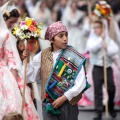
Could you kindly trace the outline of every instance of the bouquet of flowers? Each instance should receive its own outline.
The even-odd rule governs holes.
[[[26,15],[25,15],[21,22],[20,21],[19,25],[15,26],[12,31],[12,34],[17,38],[20,43],[26,40],[27,40],[29,51],[34,53],[38,50],[39,46],[38,39],[41,38],[41,32],[43,25],[42,23],[38,23],[32,18],[26,17]]]
[[[95,8],[93,12],[93,14],[97,15],[99,17],[108,17],[112,16],[112,10],[110,6],[111,5],[108,5],[106,1],[99,1],[95,6]]]
[[[19,25],[14,27],[12,31],[12,34],[21,40],[24,40],[22,41],[27,40],[31,40],[36,39],[37,40],[42,37],[40,37],[41,33],[41,32],[43,25],[44,24],[38,23],[32,18],[30,18],[25,16],[21,22],[20,21]]]

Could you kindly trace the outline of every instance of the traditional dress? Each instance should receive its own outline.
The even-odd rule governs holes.
[[[22,100],[20,88],[22,89],[23,87],[23,82],[21,78],[18,78],[18,81],[16,81],[10,70],[13,69],[18,69],[17,62],[15,61],[15,57],[16,55],[14,54],[11,42],[11,40],[9,32],[3,29],[1,29],[0,32],[1,32],[0,41],[0,83],[1,87],[0,92],[0,111],[0,118],[1,120],[3,116],[10,112],[14,112],[16,111],[20,113],[21,111]],[[29,94],[27,98],[28,99],[26,103],[25,101],[24,118],[27,120],[37,120],[39,119],[37,113],[34,112],[34,109],[32,101]],[[26,92],[27,94],[27,91]]]
[[[18,111],[16,112],[21,113],[22,101],[22,97],[23,87],[24,83],[20,76],[20,74],[18,75],[18,79],[16,80],[10,70],[13,69],[15,69],[19,71],[21,68],[21,61],[17,50],[16,43],[17,41],[15,37],[11,35],[11,34],[7,29],[7,27],[2,15],[1,10],[0,12],[0,33],[1,31],[0,40],[0,83],[1,87],[0,92],[0,119],[2,119],[4,115],[5,115],[8,113]],[[28,87],[26,88],[25,101],[24,112],[23,116],[25,120],[39,120],[39,118],[36,110],[33,104],[31,97],[29,88]],[[9,4],[9,2],[4,5],[4,8],[6,10],[5,8],[11,8],[10,6],[8,7]],[[14,4],[12,7],[13,9],[15,8]]]
[[[27,82],[34,82],[38,76],[41,77],[42,81],[42,86],[41,97],[42,101],[43,115],[44,120],[51,120],[49,119],[56,120],[68,120],[66,119],[73,120],[77,120],[78,118],[78,110],[77,103],[81,98],[81,94],[80,94],[86,87],[86,77],[85,73],[84,66],[82,63],[80,64],[75,75],[76,75],[74,81],[71,78],[71,82],[73,83],[69,89],[64,92],[61,94],[66,96],[68,100],[67,102],[66,102],[61,106],[59,108],[61,114],[57,115],[59,114],[48,112],[47,110],[49,109],[46,109],[46,105],[48,105],[48,103],[46,103],[47,97],[46,92],[49,96],[49,90],[47,90],[47,88],[51,88],[50,89],[54,87],[56,82],[58,81],[58,78],[54,79],[55,81],[49,84],[49,83],[53,78],[49,77],[53,75],[54,75],[52,71],[54,71],[53,67],[54,68],[56,68],[56,64],[57,64],[62,53],[66,56],[70,55],[68,54],[65,55],[65,54],[64,50],[59,49],[59,50],[52,52],[51,46],[50,48],[46,48],[46,49],[42,51],[34,57],[33,61],[28,64],[27,75]],[[46,32],[45,39],[50,40],[57,34],[60,32],[64,31],[67,32],[66,28],[61,22],[58,22],[54,23],[48,27]],[[66,70],[71,73],[71,69]],[[72,48],[68,46],[65,50],[66,52],[67,48]],[[71,56],[73,57],[74,56],[71,52]],[[76,60],[74,59],[76,58],[72,59],[74,61],[73,64]],[[58,66],[62,67],[62,65],[60,65]],[[61,75],[63,74],[60,71]],[[70,104],[68,101],[71,101]],[[77,53],[78,55],[78,52],[74,52]],[[56,94],[55,92],[54,96]],[[54,99],[53,99],[51,100],[56,100]],[[79,56],[78,59],[79,61]],[[58,96],[60,97],[59,94]],[[51,109],[53,110],[52,107]],[[76,51],[75,49],[74,51]],[[63,69],[62,71],[64,71]],[[71,62],[70,63],[71,65]],[[73,72],[72,73],[74,74]],[[72,78],[72,75],[71,76]],[[70,76],[69,77],[70,79]],[[73,99],[74,98],[76,99]],[[48,113],[50,114],[47,114]]]

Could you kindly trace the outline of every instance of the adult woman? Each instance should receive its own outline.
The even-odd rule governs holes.
[[[14,24],[17,20],[19,16],[19,14],[18,10],[13,7],[9,6],[9,10],[11,10],[12,11],[8,11],[5,6],[9,4],[6,3],[2,12],[5,11],[6,11],[5,13],[1,13],[0,19],[1,29],[0,29],[2,33],[0,37],[0,50],[1,48],[0,55],[0,69],[1,75],[0,79],[2,88],[1,93],[1,97],[0,97],[2,101],[6,101],[5,102],[1,102],[2,106],[0,110],[0,116],[2,120],[3,115],[4,115],[7,113],[17,111],[20,113],[21,111],[21,107],[22,97],[21,97],[23,86],[23,81],[18,74],[17,70],[18,71],[19,71],[21,67],[21,62],[16,46],[16,42],[17,40],[13,37],[9,31],[5,30],[4,29],[8,27],[10,29]],[[27,87],[26,91],[25,100],[24,115],[24,119],[28,120],[32,119],[33,120],[37,120],[39,119],[36,111],[31,99],[30,94],[28,87]],[[12,22],[11,22],[11,19],[16,21]],[[5,18],[6,22],[6,24],[4,20]],[[12,100],[11,97],[8,96],[12,96]],[[12,71],[13,75],[11,74]],[[7,27],[6,25],[7,22]],[[4,68],[5,65],[5,70]],[[10,67],[9,65],[10,63]],[[11,69],[11,72],[10,71]],[[4,19],[3,18],[4,17]]]

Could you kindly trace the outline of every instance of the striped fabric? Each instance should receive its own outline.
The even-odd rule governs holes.
[[[76,51],[73,47],[69,46],[67,46],[67,48],[63,50],[62,51],[58,58],[56,63],[51,73],[46,85],[46,93],[48,93],[50,97],[54,100],[61,96],[68,90],[73,86],[77,76],[81,69],[82,65],[83,65],[85,69],[85,64],[86,58]],[[64,72],[63,72],[61,77],[58,76],[58,75],[64,64],[67,64],[66,68],[65,68]],[[87,85],[87,81],[86,79],[86,83]],[[59,85],[60,83],[61,85],[61,86]],[[68,64],[66,63],[70,63]]]

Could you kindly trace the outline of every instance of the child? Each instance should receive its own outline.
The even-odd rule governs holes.
[[[19,114],[16,112],[12,113],[10,113],[4,116],[2,120],[24,120],[21,114]]]
[[[108,103],[110,116],[111,115],[113,118],[116,117],[116,112],[114,110],[114,105],[115,89],[115,85],[113,79],[113,72],[111,66],[113,62],[114,61],[115,61],[118,50],[118,48],[114,41],[109,38],[107,31],[105,27],[101,21],[95,21],[93,27],[94,25],[94,31],[93,29],[94,34],[93,34],[91,39],[89,39],[87,43],[87,47],[90,52],[91,57],[90,59],[92,66],[93,64],[93,69],[92,73],[94,85],[95,103],[95,107],[97,115],[93,120],[101,120],[102,118],[103,107],[102,98],[102,87],[104,83],[104,74],[103,67],[104,65],[103,60],[104,54],[103,49],[105,49],[106,53],[106,60],[107,72],[107,76],[108,90],[107,88],[109,98]],[[103,41],[104,39],[104,43]]]
[[[27,76],[27,82],[34,82],[37,76],[41,77],[42,81],[42,86],[41,97],[42,101],[43,117],[44,120],[78,120],[78,111],[77,102],[81,99],[81,95],[84,90],[86,90],[86,85],[89,85],[86,81],[85,66],[85,58],[74,49],[70,46],[67,46],[68,40],[68,32],[65,26],[61,22],[57,22],[52,24],[47,28],[45,36],[45,39],[50,41],[51,43],[51,47],[44,50],[35,56],[32,62],[28,63]],[[25,50],[24,52],[24,56],[27,56],[27,52]]]

